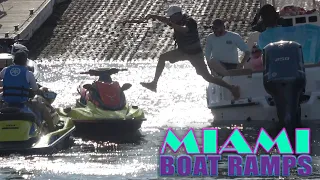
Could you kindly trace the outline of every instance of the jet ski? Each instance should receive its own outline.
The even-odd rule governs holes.
[[[2,101],[1,103],[2,105],[0,109],[0,155],[6,155],[14,153],[25,154],[50,154],[55,152],[58,150],[65,148],[70,139],[69,138],[72,133],[75,129],[75,127],[72,121],[68,119],[61,119],[55,109],[51,105],[54,101],[57,95],[55,92],[49,91],[43,93],[40,95],[36,95],[34,99],[40,98],[44,99],[46,107],[50,109],[53,120],[55,127],[55,131],[49,133],[45,122],[41,116],[39,112],[34,112],[24,104],[12,106],[6,105],[6,103]]]
[[[18,40],[10,38],[0,38],[0,49],[2,50],[0,53],[0,70],[1,70],[5,67],[9,66],[13,64],[14,53],[18,50],[24,50],[28,51],[29,50],[24,46],[20,43],[26,40]],[[37,80],[40,77],[40,73],[38,65],[35,62],[35,61],[28,59],[27,68],[28,66],[29,71],[33,72],[34,75]]]
[[[68,117],[72,119],[76,127],[75,136],[97,136],[101,135],[104,136],[125,137],[125,135],[135,133],[140,129],[142,124],[146,119],[144,113],[144,111],[137,106],[129,105],[125,96],[124,91],[129,89],[132,85],[128,83],[123,84],[121,88],[118,82],[112,80],[111,75],[118,73],[120,71],[126,71],[126,69],[119,69],[113,68],[109,69],[105,69],[90,70],[79,74],[88,74],[92,76],[99,76],[98,80],[91,83],[81,83],[77,90],[81,98],[76,100],[76,106],[73,108],[60,108],[57,110],[60,116]]]

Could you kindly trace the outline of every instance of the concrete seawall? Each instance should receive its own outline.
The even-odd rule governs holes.
[[[42,49],[35,58],[52,60],[61,59],[84,59],[116,61],[152,61],[157,58],[160,54],[169,50],[174,49],[174,42],[172,36],[172,29],[165,25],[156,21],[152,23],[129,23],[125,24],[120,22],[127,20],[143,18],[148,14],[156,14],[163,15],[169,5],[177,3],[176,1],[150,0],[129,1],[121,0],[72,0],[63,14],[49,37],[45,41],[40,41],[43,45],[32,49]],[[210,25],[215,18],[221,18],[226,19],[229,23],[228,29],[240,33],[242,37],[246,37],[253,17],[259,5],[259,1],[255,0],[241,0],[237,1],[231,0],[184,0],[179,3],[183,8],[183,11],[191,16],[197,21],[202,44],[204,44],[207,35],[213,31],[204,27]],[[33,39],[43,39],[40,31]],[[32,42],[40,42],[38,40]]]
[[[37,29],[46,21],[48,17],[52,14],[55,3],[62,1],[56,0],[8,0],[1,3],[0,12],[1,10],[0,21],[0,38],[4,38],[6,37],[13,38],[17,37],[21,39],[29,40]]]
[[[0,10],[5,11],[0,14],[0,38],[4,38],[7,32],[8,37],[17,37],[20,33],[20,39],[31,39],[30,51],[35,53],[34,58],[51,58],[55,59],[60,56],[63,59],[76,57],[82,59],[97,59],[120,60],[126,61],[137,60],[154,59],[162,53],[175,48],[172,36],[172,29],[161,23],[155,22],[150,26],[146,23],[139,24],[133,23],[124,24],[119,22],[129,19],[137,19],[143,17],[149,13],[162,15],[168,6],[175,3],[177,1],[147,0],[132,1],[118,0],[73,0],[63,8],[65,11],[59,13],[59,6],[55,9],[55,4],[63,2],[66,0],[8,0],[1,3]],[[202,44],[204,44],[208,34],[212,32],[211,29],[204,28],[211,24],[215,18],[220,18],[225,19],[228,23],[228,30],[237,32],[246,40],[250,29],[250,24],[259,6],[259,0],[184,0],[179,3],[183,6],[184,11],[192,16],[197,21]],[[277,7],[290,3],[306,7],[311,6],[312,0],[276,0]],[[53,19],[57,19],[56,23],[48,23],[49,28],[44,27],[40,29],[39,28],[54,11]],[[266,3],[271,3],[272,0],[266,0]],[[29,13],[33,8],[33,14]],[[34,32],[39,29],[38,34]],[[17,26],[16,31],[14,26]]]

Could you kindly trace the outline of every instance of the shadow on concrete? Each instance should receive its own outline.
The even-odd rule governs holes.
[[[54,33],[54,30],[61,20],[62,16],[69,6],[72,0],[68,0],[64,2],[56,5],[55,6],[52,14],[44,23],[35,33],[26,45],[30,52],[29,54],[29,58],[32,59],[37,59],[37,58],[50,42],[51,39]]]
[[[6,16],[8,14],[4,11],[0,11],[0,19]]]
[[[7,14],[2,4],[1,3],[6,1],[8,0],[0,0],[0,4],[2,8],[2,10],[0,10],[0,19],[6,16]],[[1,24],[1,26],[0,29],[2,26]]]

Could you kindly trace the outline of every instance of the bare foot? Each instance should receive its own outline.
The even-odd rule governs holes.
[[[238,100],[240,97],[240,87],[238,86],[233,85],[231,91],[232,95],[234,96],[234,100]]]
[[[157,92],[157,84],[153,83],[154,82],[147,83],[141,82],[140,84],[144,87],[154,92]]]

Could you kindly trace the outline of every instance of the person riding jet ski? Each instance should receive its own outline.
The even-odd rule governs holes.
[[[89,100],[91,102],[97,107],[101,109],[108,110],[120,110],[124,108],[126,104],[126,99],[122,89],[117,81],[112,81],[112,79],[109,74],[100,74],[99,77],[98,81],[95,81],[92,85],[88,94],[88,91],[82,91],[81,95],[80,102],[84,104]],[[94,74],[94,71],[90,70],[89,72],[93,74]]]
[[[0,79],[3,79],[3,91],[2,98],[5,103],[9,106],[19,106],[24,103],[34,112],[39,112],[40,110],[41,115],[48,125],[49,131],[53,131],[54,127],[49,110],[46,107],[44,103],[41,99],[35,99],[28,101],[31,96],[31,93],[38,94],[48,90],[47,88],[43,87],[39,88],[36,82],[36,80],[32,72],[28,71],[27,66],[26,68],[28,55],[26,51],[22,50],[15,51],[14,60],[14,64],[8,67],[3,68],[3,69],[0,73]],[[32,91],[29,91],[31,87]]]

